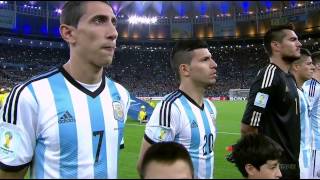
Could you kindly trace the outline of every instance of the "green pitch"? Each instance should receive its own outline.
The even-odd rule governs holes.
[[[244,110],[246,102],[242,101],[226,101],[222,102],[218,101],[213,102],[216,106],[218,112],[217,121],[217,135],[214,149],[215,151],[215,165],[214,178],[221,179],[242,179],[242,177],[234,165],[225,160],[225,155],[229,153],[225,150],[226,146],[233,144],[237,141],[240,136],[240,124],[241,120]],[[118,177],[122,179],[139,178],[138,174],[136,170],[136,165],[140,151],[140,147],[144,132],[144,125],[139,125],[139,122],[128,119],[125,130],[125,149],[121,150],[119,166],[119,175]]]

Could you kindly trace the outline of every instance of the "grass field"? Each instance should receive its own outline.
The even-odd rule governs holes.
[[[217,121],[217,135],[214,149],[215,151],[215,165],[214,178],[221,179],[242,179],[242,177],[234,165],[225,160],[225,155],[229,153],[224,149],[229,145],[234,144],[240,136],[240,124],[241,120],[244,110],[246,102],[242,101],[215,101],[214,103],[216,106],[218,112]],[[119,168],[119,178],[124,179],[134,179],[139,177],[136,171],[136,163],[138,159],[140,148],[141,142],[144,132],[144,125],[139,125],[138,121],[128,120],[126,124],[125,133],[125,149],[121,151],[120,157]]]

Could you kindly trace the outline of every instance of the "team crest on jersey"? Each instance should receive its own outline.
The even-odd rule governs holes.
[[[123,121],[124,119],[124,114],[122,104],[118,101],[113,101],[112,105],[113,107],[114,118],[119,121]]]
[[[215,120],[216,122],[215,118],[215,114],[212,112],[210,112],[210,116],[212,120],[212,121],[214,124],[215,126]]]
[[[213,122],[214,120],[215,122],[215,114],[212,112],[210,112],[210,116]]]

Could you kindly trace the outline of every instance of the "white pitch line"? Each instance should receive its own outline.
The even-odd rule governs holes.
[[[235,135],[240,135],[240,133],[236,133],[224,132],[218,132],[216,133],[222,134]]]
[[[235,135],[240,135],[240,133],[236,133],[224,132],[217,132],[218,134],[222,134]],[[134,124],[129,123],[125,125],[132,126],[144,126],[146,125]]]

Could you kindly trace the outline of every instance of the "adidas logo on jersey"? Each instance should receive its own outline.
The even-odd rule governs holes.
[[[64,123],[68,123],[75,122],[75,120],[73,116],[67,111],[59,118],[58,124],[59,123],[60,124]]]
[[[191,123],[191,128],[197,128],[198,126],[196,122],[196,121],[193,120],[192,125]]]

